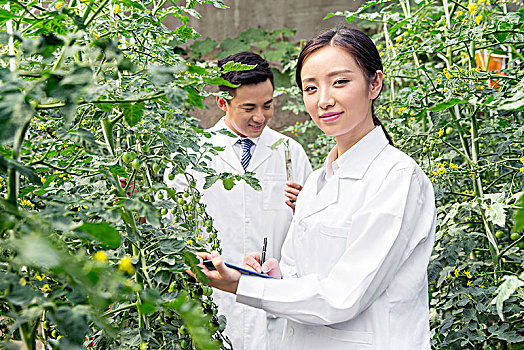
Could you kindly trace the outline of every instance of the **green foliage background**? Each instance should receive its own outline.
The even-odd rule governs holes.
[[[187,191],[177,192],[164,187],[162,175],[169,166],[182,175],[189,165],[208,173],[208,185],[220,180],[228,189],[241,179],[257,187],[253,177],[218,174],[206,167],[206,158],[220,150],[198,140],[210,137],[189,115],[191,110],[203,107],[204,86],[221,84],[220,71],[206,60],[224,57],[233,52],[248,49],[260,52],[267,60],[282,62],[274,68],[277,84],[276,95],[284,95],[284,109],[305,114],[299,90],[294,86],[294,68],[300,47],[290,40],[296,31],[288,29],[273,31],[253,28],[220,43],[204,37],[187,48],[184,44],[200,35],[187,25],[189,16],[200,17],[193,7],[198,3],[223,8],[222,1],[189,1],[164,8],[165,1],[71,1],[67,2],[0,1],[0,64],[0,195],[0,337],[5,348],[15,348],[17,339],[33,350],[38,340],[55,349],[95,348],[100,349],[162,349],[231,347],[221,334],[226,320],[218,315],[209,289],[183,273],[189,265],[201,280],[193,251],[219,247],[216,233],[192,181]],[[356,12],[340,11],[327,16],[344,16],[349,24],[364,28],[376,41],[385,65],[385,86],[375,108],[399,147],[418,161],[434,183],[439,217],[435,249],[429,266],[432,344],[435,349],[523,349],[524,337],[523,212],[522,179],[524,175],[523,132],[524,86],[523,77],[524,9],[501,1],[455,1],[403,0],[396,2],[368,1]],[[334,140],[322,135],[310,121],[287,129],[307,150],[314,166],[320,166]],[[183,24],[171,31],[160,22],[168,16],[176,16]],[[484,62],[503,61],[503,65],[490,71]],[[174,227],[162,217],[170,211],[176,217]],[[12,36],[6,31],[9,19],[14,25]],[[8,51],[11,37],[16,51]]]

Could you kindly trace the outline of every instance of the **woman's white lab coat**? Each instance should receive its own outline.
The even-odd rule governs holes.
[[[284,274],[284,280],[270,280],[242,275],[237,292],[237,301],[260,308],[287,319],[282,349],[296,350],[313,349],[346,349],[415,350],[430,349],[429,316],[427,281],[427,268],[434,241],[436,213],[433,189],[430,181],[412,159],[389,144],[382,130],[378,126],[343,155],[343,161],[321,190],[317,188],[325,173],[325,168],[315,171],[309,178],[299,196],[295,215],[282,251],[281,267]]]
[[[207,205],[206,211],[214,218],[214,225],[218,232],[225,261],[242,266],[244,255],[256,251],[261,251],[264,237],[268,237],[267,256],[280,257],[281,249],[293,216],[292,210],[285,204],[284,190],[287,179],[284,143],[273,149],[270,147],[281,138],[289,139],[289,147],[293,170],[294,181],[303,185],[312,171],[310,163],[304,150],[297,142],[273,130],[266,126],[258,140],[247,170],[254,172],[262,187],[262,191],[257,191],[243,181],[239,181],[231,190],[226,190],[220,181],[203,191],[202,201]],[[272,349],[273,337],[280,341],[282,326],[269,336],[267,329],[277,328],[278,320],[262,311],[236,303],[233,295],[215,289],[213,297],[219,308],[219,313],[227,317],[226,333],[232,342],[235,350],[259,350]],[[233,145],[238,139],[218,133],[203,141],[225,149],[209,159],[208,166],[218,173],[225,172],[243,175],[244,171],[240,161],[239,155],[234,152]],[[182,190],[187,187],[184,176],[178,176],[173,180],[169,180],[167,171],[164,178],[168,186]],[[189,171],[196,179],[198,189],[202,190],[205,182],[203,172]],[[223,118],[209,131],[229,130]]]

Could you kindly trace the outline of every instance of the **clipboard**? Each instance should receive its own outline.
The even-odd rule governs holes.
[[[233,269],[238,270],[241,274],[255,276],[259,277],[272,279],[276,279],[276,278],[263,274],[255,272],[251,270],[245,269],[245,268],[234,265],[233,264],[225,263],[226,266]],[[212,271],[212,270],[216,270],[215,266],[213,265],[211,260],[204,260],[203,263],[205,267]]]

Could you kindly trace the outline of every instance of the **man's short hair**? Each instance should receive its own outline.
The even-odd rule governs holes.
[[[250,65],[256,65],[253,69],[241,71],[230,71],[221,75],[222,78],[233,84],[240,85],[257,84],[265,81],[269,79],[274,89],[274,80],[273,73],[267,61],[257,54],[248,51],[244,51],[229,56],[218,61],[218,66],[220,68],[228,62],[232,61]],[[233,97],[235,96],[236,88],[232,88],[224,85],[219,85],[219,91],[226,91]]]

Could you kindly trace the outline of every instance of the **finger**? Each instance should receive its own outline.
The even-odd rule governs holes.
[[[294,215],[295,211],[295,203],[289,200],[287,200],[286,199],[285,204],[292,209]]]
[[[262,268],[262,272],[269,275],[269,276],[277,278],[281,278],[282,277],[279,264],[277,260],[274,258],[270,258],[263,264]]]
[[[244,257],[244,266],[245,266],[251,269],[256,272],[261,273],[261,268],[260,264],[261,258],[261,254],[259,253],[250,253]]]
[[[291,188],[293,188],[299,191],[303,188],[302,187],[301,185],[297,183],[292,181],[288,181],[287,183],[286,181],[286,185]]]
[[[285,193],[285,196],[289,198],[290,200],[295,201],[296,201],[297,197],[298,196],[291,193]]]

